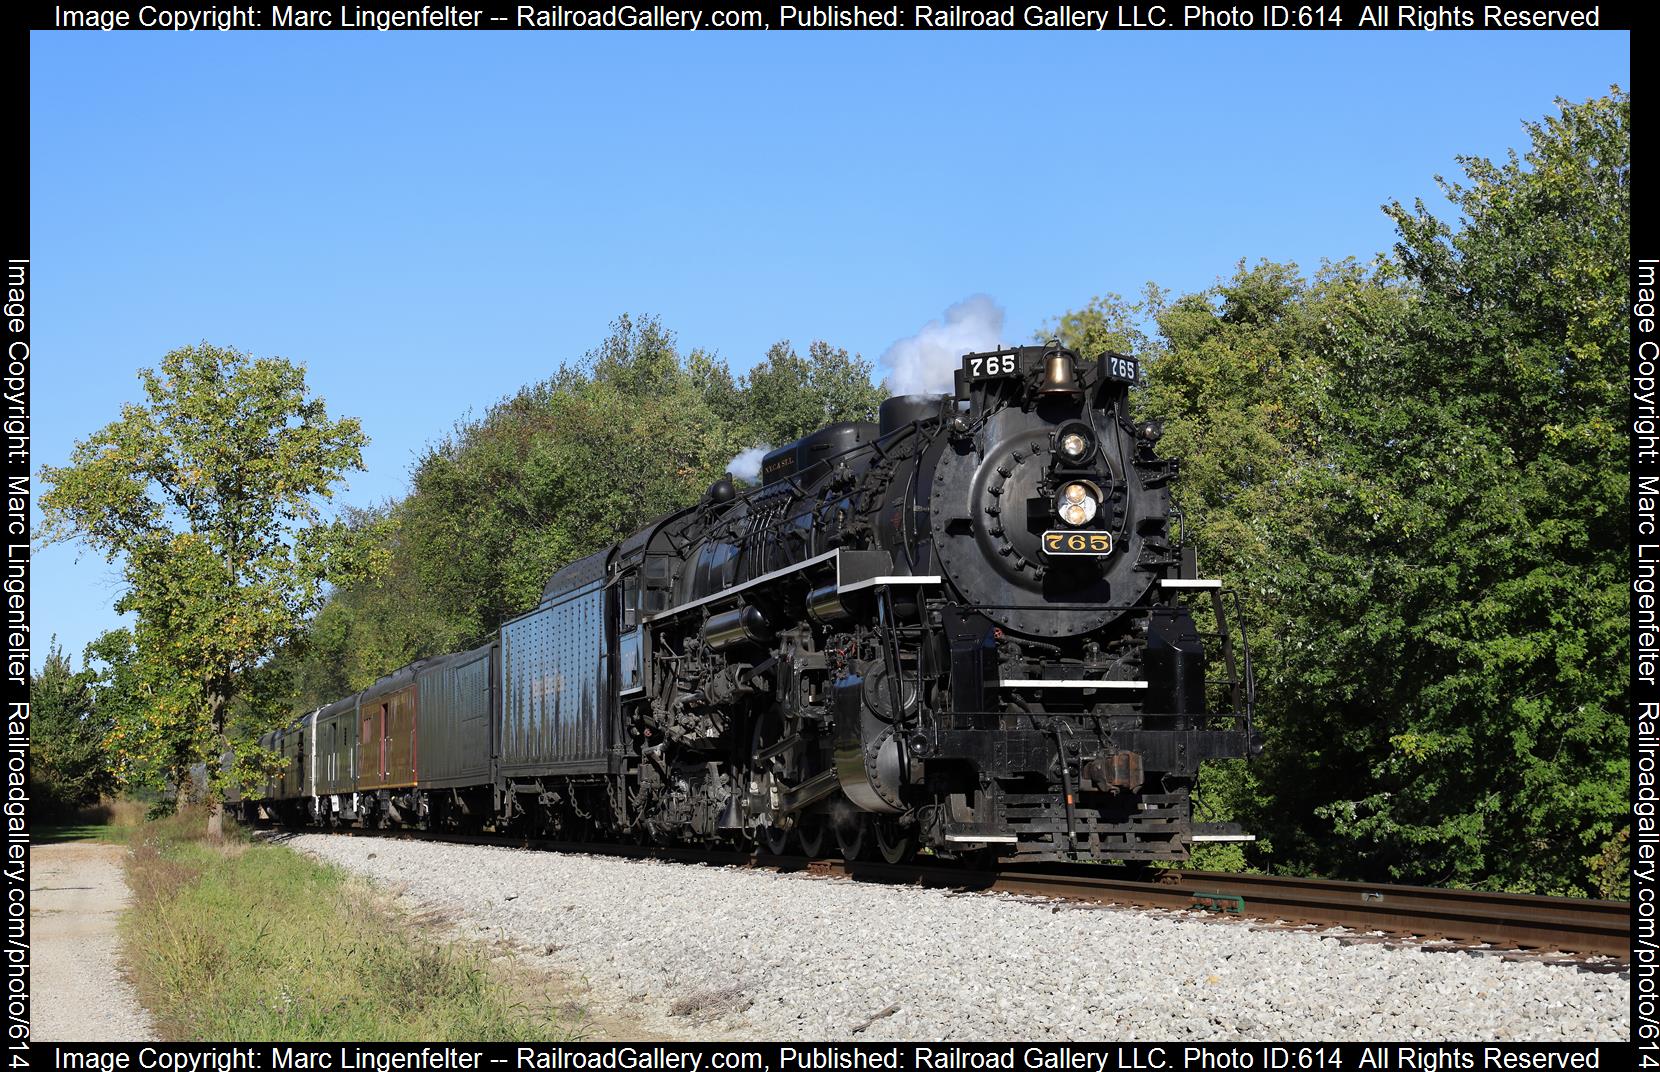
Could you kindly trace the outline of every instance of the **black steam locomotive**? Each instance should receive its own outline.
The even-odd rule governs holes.
[[[1132,422],[1126,401],[1137,363],[1114,353],[1089,361],[1055,343],[966,355],[952,397],[894,396],[881,405],[879,423],[836,423],[765,455],[759,486],[740,494],[730,477],[716,482],[699,501],[554,574],[537,608],[506,623],[486,647],[413,665],[267,739],[291,761],[282,776],[240,802],[245,814],[301,822],[511,830],[553,838],[757,844],[769,852],[904,860],[922,846],[938,856],[1184,860],[1193,840],[1233,840],[1244,835],[1191,822],[1191,795],[1202,761],[1251,755],[1251,670],[1235,602],[1196,573],[1194,555],[1171,534],[1173,462],[1157,457],[1158,425]],[[1187,600],[1205,597],[1197,620]]]

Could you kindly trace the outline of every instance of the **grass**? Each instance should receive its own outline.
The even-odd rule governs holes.
[[[468,945],[432,940],[369,884],[277,845],[254,842],[234,833],[218,844],[205,841],[203,816],[187,814],[147,824],[137,832],[128,872],[134,902],[124,921],[128,958],[141,997],[167,1037],[198,1040],[259,1041],[563,1041],[572,1037],[558,1022],[556,1007],[527,972],[515,972]]]
[[[107,799],[64,816],[56,816],[36,826],[32,833],[33,840],[38,843],[82,841],[123,842],[143,823],[147,809],[146,805],[138,801]]]

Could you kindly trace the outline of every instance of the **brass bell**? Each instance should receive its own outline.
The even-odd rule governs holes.
[[[1045,368],[1043,380],[1036,393],[1041,396],[1060,395],[1077,395],[1082,393],[1082,388],[1079,384],[1074,356],[1069,350],[1055,349],[1047,352],[1045,356]]]

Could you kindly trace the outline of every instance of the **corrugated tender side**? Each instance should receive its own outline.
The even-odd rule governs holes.
[[[603,579],[597,579],[567,593],[551,595],[539,609],[503,625],[501,636],[501,668],[503,696],[497,729],[500,776],[606,771],[610,736],[610,713],[604,697],[608,655]]]
[[[418,673],[418,779],[423,788],[481,784],[490,781],[491,731],[490,705],[495,645],[491,644],[426,664]]]

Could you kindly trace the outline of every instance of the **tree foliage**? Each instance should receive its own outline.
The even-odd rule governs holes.
[[[1303,539],[1274,543],[1282,589],[1297,596],[1289,611],[1281,749],[1270,810],[1300,824],[1279,852],[1324,870],[1377,870],[1399,878],[1564,893],[1618,892],[1607,862],[1617,847],[1629,777],[1623,711],[1627,705],[1624,563],[1630,474],[1621,433],[1629,328],[1623,307],[1629,267],[1629,97],[1618,91],[1527,127],[1532,146],[1502,163],[1464,157],[1465,181],[1441,184],[1461,219],[1447,223],[1422,205],[1386,207],[1400,230],[1396,256],[1412,299],[1398,326],[1336,350],[1326,465],[1311,471],[1298,494],[1320,518]],[[1298,764],[1296,746],[1315,750]]]
[[[85,670],[97,714],[106,732],[105,757],[109,772],[116,787],[159,789],[165,785],[166,771],[148,755],[128,749],[124,738],[142,724],[149,699],[149,687],[139,673],[135,641],[131,629],[118,628],[102,634],[86,647],[84,656]]]
[[[1115,352],[1150,359],[1159,352],[1157,340],[1148,336],[1147,323],[1164,305],[1168,294],[1150,282],[1139,301],[1131,302],[1114,292],[1094,297],[1080,309],[1069,311],[1043,326],[1036,336],[1042,340],[1056,338],[1075,351],[1091,358],[1105,352]]]
[[[887,391],[872,383],[869,363],[821,340],[811,343],[807,359],[798,356],[787,340],[776,343],[742,381],[739,417],[749,427],[752,441],[777,447],[835,421],[874,420]]]
[[[873,419],[883,393],[871,384],[869,363],[818,340],[803,359],[781,341],[745,377],[734,376],[724,360],[697,348],[682,356],[674,335],[655,318],[621,316],[605,339],[579,361],[499,402],[478,419],[463,421],[416,460],[410,494],[401,501],[351,519],[354,526],[386,553],[375,576],[337,589],[316,617],[304,649],[287,659],[296,707],[313,706],[364,687],[381,674],[419,658],[480,643],[504,620],[533,606],[553,571],[696,499],[739,452],[759,443],[782,443],[836,419]]]
[[[123,407],[121,417],[76,445],[69,466],[42,468],[42,541],[80,540],[121,566],[125,588],[115,608],[136,615],[129,666],[145,702],[126,708],[113,732],[125,757],[120,770],[130,778],[183,785],[192,764],[207,764],[215,796],[224,788],[217,757],[231,742],[233,703],[246,696],[256,667],[292,640],[319,603],[325,582],[350,576],[355,560],[344,525],[322,521],[320,508],[349,470],[361,469],[364,436],[355,419],[333,420],[306,387],[303,369],[282,358],[260,358],[205,343],[172,351],[153,369],[139,373],[145,401]],[[237,729],[246,735],[281,723],[287,712],[258,704]],[[254,777],[261,758],[246,739],[237,749],[243,775]]]
[[[31,768],[29,789],[33,808],[44,814],[59,814],[94,803],[114,787],[106,744],[110,728],[109,710],[95,703],[91,675],[86,669],[76,672],[54,637],[40,669],[30,677]]]
[[[720,417],[680,361],[672,336],[656,320],[624,317],[586,361],[498,403],[480,419],[462,424],[417,460],[410,496],[393,510],[393,523],[411,569],[464,644],[478,642],[503,620],[534,605],[549,575],[561,566],[638,528],[641,524],[695,498],[742,445],[742,431]]]
[[[1532,147],[1502,163],[1462,158],[1465,181],[1442,183],[1459,219],[1444,221],[1422,204],[1385,206],[1400,231],[1394,255],[1374,265],[1330,264],[1308,281],[1291,265],[1245,266],[1210,290],[1151,307],[1105,301],[1060,320],[1061,333],[1138,348],[1149,372],[1140,412],[1165,419],[1164,450],[1182,460],[1181,500],[1202,567],[1247,595],[1268,753],[1249,770],[1213,770],[1206,784],[1223,809],[1267,835],[1254,860],[1288,870],[1544,892],[1620,893],[1626,787],[1623,563],[1629,474],[1621,436],[1629,247],[1629,97],[1618,91],[1527,127]],[[1152,313],[1157,338],[1134,338],[1135,315]]]

